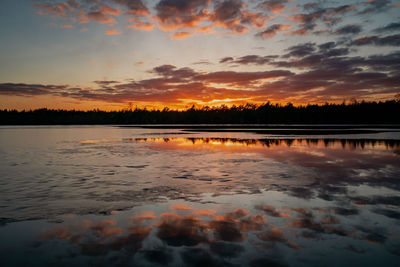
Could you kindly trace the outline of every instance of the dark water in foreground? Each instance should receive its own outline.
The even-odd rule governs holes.
[[[0,266],[240,266],[398,266],[400,259],[400,133],[388,133],[357,135],[299,136],[268,135],[245,132],[190,132],[177,129],[142,129],[107,127],[2,127],[0,133]]]

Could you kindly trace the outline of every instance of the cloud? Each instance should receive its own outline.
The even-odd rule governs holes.
[[[60,25],[60,28],[65,29],[72,29],[73,27],[74,26],[70,24],[66,24],[64,25]]]
[[[196,99],[203,101],[210,101],[216,99],[224,99],[228,95],[235,98],[242,97],[247,97],[252,94],[248,90],[243,90],[223,88],[215,88],[208,83],[223,84],[249,85],[259,80],[280,78],[291,74],[291,72],[277,70],[273,71],[255,72],[221,72],[199,73],[190,68],[177,68],[172,65],[163,65],[153,69],[151,72],[161,77],[138,81],[134,81],[127,83],[106,82],[102,83],[95,81],[101,88],[75,88],[67,86],[41,85],[15,84],[0,84],[0,94],[5,94],[26,96],[33,95],[51,95],[91,100],[99,100],[109,102],[124,102],[133,100],[137,101],[164,102],[169,103],[174,102],[178,103],[183,99],[187,98]]]
[[[283,212],[280,212],[279,210],[272,206],[268,205],[259,205],[261,206],[256,206],[256,208],[263,211],[269,215],[269,216],[282,218],[283,217],[292,217],[288,214]]]
[[[144,66],[148,64],[148,62],[143,61],[139,61],[135,63],[138,65],[143,66]]]
[[[396,31],[400,30],[400,22],[393,22],[395,23],[391,23],[386,25],[385,26],[374,29],[373,31],[377,33],[386,32]]]
[[[173,260],[173,252],[169,249],[164,249],[159,249],[145,250],[142,252],[146,260],[152,263],[158,264],[164,266],[166,266],[170,264]]]
[[[126,8],[126,14],[140,16],[149,15],[150,13],[148,9],[143,3],[141,0],[111,0],[114,2]]]
[[[230,33],[241,34],[245,33],[249,31],[249,26],[256,28],[261,28],[265,27],[268,17],[262,12],[256,12],[247,10],[246,7],[247,6],[243,1],[239,0],[223,0],[225,1],[220,1],[215,4],[213,12],[210,15],[210,20],[215,23],[216,26],[228,29]]]
[[[288,3],[288,0],[270,0],[259,3],[258,8],[261,8],[269,11],[273,13],[277,14],[281,12],[286,8],[286,4]]]
[[[151,31],[156,26],[152,23],[137,19],[134,20],[130,22],[135,22],[132,24],[130,24],[125,27],[127,28],[144,31]]]
[[[108,35],[117,35],[121,34],[121,32],[115,29],[108,29],[110,30],[106,30],[105,34]]]
[[[205,103],[228,98],[249,101],[281,100],[290,98],[300,102],[307,102],[314,101],[323,102],[335,99],[351,98],[366,99],[378,96],[390,97],[400,92],[400,51],[380,55],[360,56],[349,56],[352,47],[346,43],[330,42],[318,44],[309,42],[295,45],[286,49],[286,53],[282,55],[247,55],[239,57],[226,57],[219,60],[220,64],[251,65],[265,66],[268,70],[258,71],[198,71],[189,67],[179,67],[169,64],[160,65],[148,71],[150,77],[146,79],[123,81],[96,81],[94,87],[74,87],[67,85],[53,85],[10,83],[0,83],[0,94],[24,96],[47,95],[66,97],[84,100],[103,101],[113,103],[140,102],[178,104],[189,102]],[[377,37],[370,39],[355,39],[350,45],[381,44],[378,42],[387,42],[388,38],[384,37]]]
[[[263,65],[269,63],[278,56],[267,56],[251,55],[247,55],[245,56],[240,57],[236,59],[232,58],[234,57],[229,57],[223,58],[218,62],[223,63],[232,63],[245,65],[252,64],[259,65]]]
[[[393,35],[381,37],[376,35],[366,36],[360,37],[354,40],[351,44],[357,46],[369,45],[382,46],[399,46],[400,44],[400,34],[395,34],[397,35]]]
[[[391,8],[391,0],[369,0],[363,3],[363,5],[364,9],[358,12],[358,14],[362,15],[369,14],[377,13],[385,11]]]
[[[195,65],[213,65],[213,63],[207,60],[199,60],[201,61],[197,61],[191,64]]]
[[[191,36],[192,34],[190,32],[184,31],[181,31],[177,32],[173,34],[172,34],[171,38],[176,40],[177,39],[183,39]]]
[[[279,32],[294,28],[286,34],[299,35],[332,33],[338,35],[358,34],[363,29],[358,25],[345,25],[332,32],[330,28],[343,20],[343,16],[351,12],[357,15],[385,11],[391,6],[390,0],[369,0],[362,3],[325,7],[323,2],[311,2],[297,6],[296,10],[291,8],[291,12],[302,11],[296,14],[280,16],[287,20],[293,22],[298,25],[292,25],[286,21],[281,20],[266,27],[268,22],[276,19],[277,15],[284,11],[290,2],[286,0],[282,1],[274,0],[261,1],[257,4],[242,0],[222,0],[218,1],[204,0],[158,0],[153,8],[149,9],[142,0],[112,0],[108,1],[96,0],[65,0],[58,2],[52,2],[41,0],[36,0],[34,4],[38,14],[50,16],[64,21],[64,25],[84,24],[93,22],[101,24],[115,25],[119,23],[124,23],[126,28],[143,31],[150,31],[157,27],[163,31],[173,31],[170,38],[177,40],[196,35],[197,33],[208,34],[217,34],[221,32],[233,34],[244,34],[255,30],[259,31],[255,36],[265,39],[274,38]],[[383,27],[375,29],[375,32],[396,31],[399,27],[399,23],[392,23]],[[123,15],[130,18],[123,20]]]
[[[281,57],[287,58],[285,57],[302,57],[307,56],[313,54],[316,49],[315,44],[316,43],[302,43],[304,44],[295,45],[288,48],[285,50],[289,52]]]
[[[256,34],[256,36],[260,37],[264,39],[267,39],[275,37],[278,32],[291,28],[291,25],[275,24],[274,24],[270,26],[265,30]]]
[[[266,26],[266,25],[268,18],[263,12],[257,12],[243,11],[241,15],[240,22],[243,24],[251,25],[253,27],[257,29],[260,29]]]
[[[323,22],[324,24],[333,25],[341,21],[341,17],[337,17],[340,15],[341,16],[344,14],[356,9],[358,5],[343,5],[338,7],[330,8],[321,8],[318,6],[312,7],[313,11],[310,13],[301,13],[292,15],[288,18],[299,24],[299,29],[292,32],[292,34],[303,35],[308,33],[316,27],[318,22]]]
[[[37,13],[41,15],[50,15],[54,17],[63,17],[67,16],[67,10],[70,10],[71,8],[68,3],[58,3],[54,4],[46,3],[33,3],[34,7],[38,8],[38,9]]]
[[[251,28],[260,29],[265,27],[269,17],[262,11],[250,9],[246,3],[241,0],[225,0],[221,1],[201,0],[162,0],[158,1],[154,8],[150,10],[146,6],[141,0],[113,0],[109,1],[93,0],[65,0],[61,3],[56,3],[42,2],[39,0],[33,5],[38,9],[38,13],[42,15],[48,15],[66,20],[71,24],[77,23],[82,24],[93,22],[104,24],[115,25],[119,23],[118,17],[125,16],[129,16],[127,28],[138,30],[151,31],[155,26],[164,31],[177,31],[178,33],[171,35],[175,39],[181,39],[180,32],[189,33],[184,36],[192,36],[194,32],[205,33],[203,34],[218,33],[213,29],[217,27],[226,29],[228,33],[241,34],[248,32]]]
[[[146,6],[139,0],[122,0],[102,1],[80,0],[68,0],[60,3],[54,2],[46,2],[38,0],[32,5],[38,10],[37,13],[41,15],[49,15],[56,18],[61,18],[68,21],[71,24],[84,24],[92,22],[96,22],[102,24],[114,25],[119,23],[115,18],[124,15],[134,17],[134,18],[150,14]]]
[[[156,14],[156,19],[160,22],[161,28],[168,31],[173,30],[185,28],[190,28],[197,27],[203,20],[207,19],[208,13],[206,10],[210,2],[209,0],[196,0],[192,1],[180,0],[162,0],[155,6]]]
[[[234,243],[222,242],[212,242],[210,245],[210,251],[220,256],[221,257],[228,258],[232,258],[239,257],[245,250],[243,246]]]
[[[339,28],[335,31],[334,30],[334,34],[343,35],[351,34],[354,35],[360,33],[362,31],[362,27],[359,25],[346,25]]]
[[[194,77],[194,80],[210,82],[215,83],[243,83],[248,84],[249,82],[256,81],[262,79],[276,78],[286,76],[292,75],[291,71],[279,70],[273,70],[275,71],[253,72],[246,72],[224,71],[215,72],[199,75]]]
[[[222,58],[219,62],[220,63],[224,63],[233,61],[235,59],[232,57],[224,57],[226,58]]]
[[[217,2],[215,8],[214,12],[213,17],[214,20],[228,25],[236,23],[236,19],[240,17],[241,13],[241,10],[244,5],[244,3],[240,0],[225,0],[223,1]]]
[[[2,94],[22,96],[31,96],[51,94],[55,94],[63,92],[64,90],[68,88],[68,86],[66,85],[46,85],[34,84],[14,83],[4,83],[0,84],[0,93]]]
[[[119,23],[112,17],[108,17],[105,12],[104,14],[103,11],[94,11],[96,12],[91,12],[87,14],[87,18],[92,21],[96,21],[101,24],[107,24],[114,25]]]

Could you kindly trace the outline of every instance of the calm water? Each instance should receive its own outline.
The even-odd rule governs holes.
[[[376,134],[313,136],[290,136],[232,132],[190,132],[177,129],[147,129],[108,127],[4,127],[0,128],[0,266],[111,266],[115,265],[156,266],[398,266],[400,259],[400,132],[389,132]]]

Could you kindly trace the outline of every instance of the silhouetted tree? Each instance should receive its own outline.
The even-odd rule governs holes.
[[[40,109],[27,111],[7,110],[0,110],[0,125],[36,125],[41,124],[45,125],[58,124],[195,124],[199,123],[206,124],[262,124],[285,123],[322,124],[355,123],[362,124],[400,124],[400,93],[395,99],[383,102],[370,102],[353,100],[349,103],[316,105],[312,104],[296,106],[290,103],[284,105],[267,103],[259,105],[249,104],[229,107],[225,105],[214,107],[205,106],[200,108],[193,105],[184,111],[173,110],[166,107],[161,110],[149,110],[145,108],[141,109],[136,106],[134,110],[131,103],[125,110],[108,112],[97,109],[89,111]]]

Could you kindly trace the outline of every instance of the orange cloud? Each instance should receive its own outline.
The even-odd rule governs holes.
[[[193,35],[189,32],[185,31],[179,31],[181,32],[177,32],[172,35],[171,34],[171,38],[176,40],[181,39],[183,39],[191,36]]]
[[[169,208],[176,210],[191,210],[192,208],[184,204],[174,204]]]
[[[108,35],[117,35],[121,34],[121,32],[115,29],[108,29],[110,30],[106,30],[105,34]]]
[[[286,7],[285,3],[286,5],[288,2],[288,0],[268,0],[259,4],[258,7],[269,11],[274,13],[277,14],[284,10]]]
[[[208,25],[210,26],[205,26],[195,29],[196,32],[199,32],[205,34],[209,34],[216,33],[216,31],[214,29],[214,25]]]
[[[140,61],[135,63],[138,65],[143,66],[144,66],[148,64],[148,62]]]
[[[156,26],[153,23],[147,22],[140,20],[134,20],[135,23],[130,25],[127,25],[126,28],[129,28],[137,30],[146,31],[150,31]]]
[[[69,29],[73,28],[73,25],[69,24],[64,24],[66,25],[60,25],[60,28],[65,29]]]
[[[216,213],[219,211],[212,209],[202,209],[200,210],[195,210],[194,209],[193,214],[198,215],[209,217],[211,217]]]
[[[112,8],[108,6],[103,6],[101,12],[105,14],[113,15],[115,16],[120,15],[123,13],[119,10],[114,8]]]

